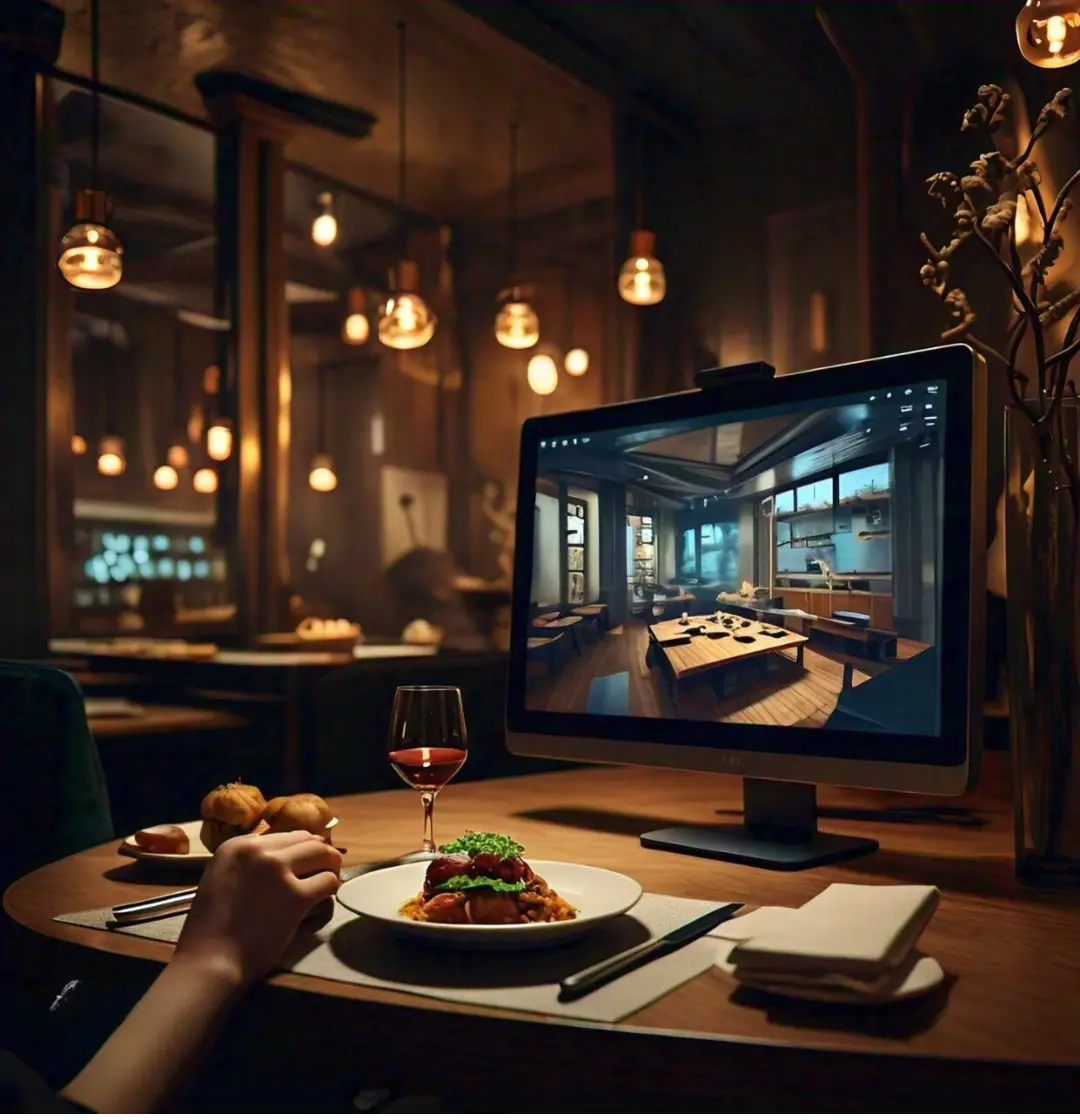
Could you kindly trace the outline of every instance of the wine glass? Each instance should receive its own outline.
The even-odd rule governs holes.
[[[459,772],[467,757],[467,734],[460,690],[452,686],[402,686],[397,688],[394,700],[389,738],[389,761],[402,780],[420,792],[424,813],[423,852],[436,852],[433,827],[433,813],[436,794]]]

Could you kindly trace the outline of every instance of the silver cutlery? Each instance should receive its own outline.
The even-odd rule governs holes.
[[[197,886],[192,886],[183,890],[138,901],[118,905],[112,909],[112,923],[118,925],[130,924],[154,917],[168,916],[181,912],[191,905],[197,893]],[[343,883],[369,872],[415,862],[429,862],[435,853],[413,852],[390,860],[369,862],[351,866],[342,870],[341,877]]]
[[[717,908],[661,936],[655,937],[560,981],[559,1001],[566,1002],[581,998],[621,976],[702,936],[734,917],[743,907],[744,903],[734,902]]]

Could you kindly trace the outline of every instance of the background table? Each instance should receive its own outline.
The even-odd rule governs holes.
[[[943,901],[920,944],[941,962],[950,979],[937,993],[917,1002],[877,1009],[819,1007],[744,992],[719,970],[703,975],[612,1029],[481,1010],[288,974],[274,978],[245,1001],[233,1036],[254,1032],[268,1052],[287,1050],[296,1070],[324,1077],[329,1046],[336,1068],[344,1063],[416,1080],[418,1055],[450,1049],[455,1061],[439,1064],[442,1089],[494,1107],[551,1110],[616,1107],[650,1109],[993,1109],[1051,1110],[1074,1105],[1080,1077],[1077,995],[1080,991],[1080,899],[1073,895],[1029,892],[1014,881],[1011,857],[1011,815],[998,774],[989,773],[985,790],[964,800],[990,822],[980,830],[937,824],[836,823],[834,830],[878,837],[882,850],[856,862],[790,875],[641,849],[638,833],[673,823],[729,820],[742,801],[737,781],[704,775],[599,768],[448,787],[439,800],[435,827],[443,840],[467,828],[506,830],[521,840],[532,856],[594,863],[631,874],[649,891],[758,904],[799,905],[831,882],[937,884]],[[146,897],[166,889],[161,881],[141,882],[110,844],[40,869],[14,885],[4,898],[5,909],[23,927],[19,950],[23,955],[89,951],[119,968],[168,959],[170,945],[55,923],[54,914]],[[331,803],[342,822],[334,837],[348,847],[347,862],[390,857],[415,847],[422,826],[419,799],[410,790],[337,798]],[[822,805],[886,807],[913,803],[910,797],[822,790]]]

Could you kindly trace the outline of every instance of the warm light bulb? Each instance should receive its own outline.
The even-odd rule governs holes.
[[[216,461],[225,461],[230,457],[233,445],[233,434],[231,424],[226,420],[218,419],[208,428],[206,444],[208,457]]]
[[[355,345],[363,344],[369,338],[370,330],[369,320],[364,313],[352,313],[347,316],[344,321],[342,333],[343,341]]]
[[[583,348],[577,347],[567,352],[564,361],[564,369],[568,375],[578,377],[583,376],[589,368],[589,353]]]
[[[427,344],[433,336],[436,326],[436,318],[422,298],[415,293],[419,278],[418,268],[414,261],[401,261],[397,267],[396,290],[388,298],[378,325],[378,335],[381,342],[392,349],[403,350],[417,349]]]
[[[189,464],[189,455],[188,450],[183,444],[173,444],[167,449],[166,460],[169,466],[177,470],[184,469]]]
[[[115,477],[123,474],[126,469],[126,462],[124,441],[114,436],[105,436],[99,446],[97,465],[98,472],[104,476]]]
[[[311,232],[312,239],[317,245],[325,247],[333,244],[337,237],[338,231],[338,225],[332,209],[333,199],[331,193],[325,192],[319,195],[317,200],[321,210],[320,214],[313,220]]]
[[[545,396],[554,393],[558,384],[558,371],[555,361],[549,354],[535,354],[530,358],[527,368],[527,380],[530,388],[538,395]]]
[[[123,249],[116,235],[106,226],[93,223],[80,222],[71,228],[62,239],[58,266],[66,281],[74,287],[86,290],[102,290],[114,287],[121,280],[123,264],[122,259]]]
[[[317,454],[312,461],[308,479],[310,488],[314,491],[327,494],[337,488],[338,480],[330,456],[325,454]]]
[[[1017,43],[1024,58],[1035,65],[1044,68],[1061,68],[1080,61],[1080,0],[1028,0],[1016,19]]]
[[[88,446],[84,437],[76,433],[72,436],[71,445],[72,453],[77,456],[83,455],[88,451]]]
[[[631,236],[630,255],[622,266],[618,280],[618,293],[624,301],[639,306],[647,306],[659,303],[666,293],[666,281],[663,267],[654,255],[655,236],[648,230],[636,230]]]
[[[176,469],[172,466],[166,463],[159,466],[155,470],[152,478],[153,484],[157,489],[169,491],[176,488],[179,481],[179,477]]]
[[[192,481],[193,488],[197,493],[206,494],[213,494],[218,488],[218,477],[216,472],[212,468],[204,467],[195,472]]]
[[[1015,226],[1015,239],[1017,244],[1023,244],[1029,239],[1031,232],[1031,224],[1029,211],[1025,196],[1021,193],[1016,199]]]
[[[535,346],[539,339],[539,320],[536,313],[528,302],[521,298],[516,290],[502,305],[495,316],[494,329],[496,339],[501,345],[513,349],[527,349]]]

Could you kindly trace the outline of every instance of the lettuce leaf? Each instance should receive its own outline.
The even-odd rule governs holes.
[[[460,891],[483,888],[491,889],[497,892],[515,893],[525,890],[526,884],[523,880],[513,883],[485,876],[474,876],[458,875],[437,886],[438,891]]]

